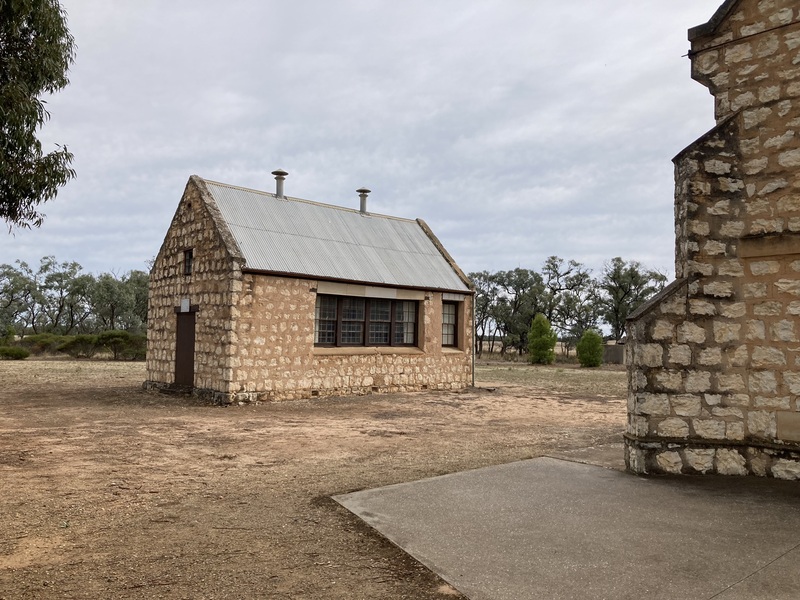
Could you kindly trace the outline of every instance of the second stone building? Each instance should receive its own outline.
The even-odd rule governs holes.
[[[469,281],[424,222],[369,213],[366,205],[368,190],[360,190],[361,209],[350,209],[286,197],[283,193],[284,172],[276,171],[277,193],[268,193],[209,181],[191,176],[151,271],[146,388],[179,387],[220,402],[274,400],[378,392],[461,388],[472,384],[472,336],[473,292]]]

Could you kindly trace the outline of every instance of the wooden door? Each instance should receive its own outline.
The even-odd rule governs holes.
[[[193,312],[177,313],[177,329],[175,371],[175,385],[189,387],[193,387],[194,379],[195,324],[195,317],[196,313]]]

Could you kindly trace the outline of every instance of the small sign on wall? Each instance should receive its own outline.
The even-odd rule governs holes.
[[[190,312],[190,299],[188,298],[183,298],[180,302],[180,312],[184,313],[185,312]]]

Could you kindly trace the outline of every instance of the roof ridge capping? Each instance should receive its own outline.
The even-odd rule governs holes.
[[[708,22],[688,29],[688,40],[693,41],[697,38],[713,34],[720,25],[739,3],[741,0],[726,0],[717,10]]]
[[[296,202],[358,214],[364,216],[369,216],[390,219],[407,222],[415,222],[415,219],[395,216],[372,212],[362,213],[359,208],[353,208],[332,204],[319,202],[301,198],[284,195],[280,197],[275,193],[263,191],[227,183],[210,180],[197,176],[206,183],[266,196],[282,201],[291,201]]]

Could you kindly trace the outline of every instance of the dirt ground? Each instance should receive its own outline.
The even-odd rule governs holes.
[[[476,388],[458,392],[426,392],[223,407],[202,405],[189,398],[141,391],[145,367],[140,363],[56,360],[0,361],[0,599],[100,598],[133,599],[300,599],[458,599],[460,594],[330,499],[333,495],[544,455],[562,455],[604,445],[619,451],[625,416],[625,372],[619,368],[592,370],[493,363],[477,366]]]

